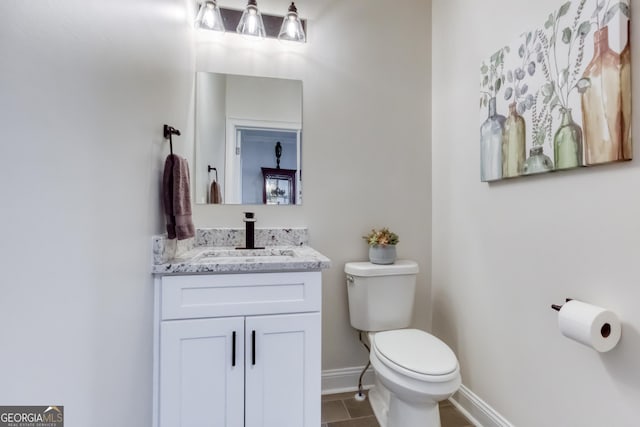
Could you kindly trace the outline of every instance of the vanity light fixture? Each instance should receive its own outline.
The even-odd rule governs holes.
[[[305,43],[306,38],[302,23],[298,15],[296,6],[293,1],[288,9],[287,15],[284,18],[278,35],[278,39]]]
[[[256,0],[249,0],[236,29],[236,32],[240,34],[259,37],[260,38],[264,38],[266,34],[265,28],[262,16],[258,9]]]
[[[206,0],[200,3],[198,12],[196,17],[195,24],[196,28],[224,32],[225,30],[221,11],[215,0]]]
[[[291,3],[285,16],[277,15],[262,14],[258,9],[256,0],[248,0],[245,10],[231,9],[218,6],[217,0],[197,0],[198,11],[195,22],[195,28],[224,32],[235,32],[239,34],[254,36],[258,38],[277,38],[281,40],[292,41],[306,43],[307,27],[307,21],[299,17],[295,3]]]

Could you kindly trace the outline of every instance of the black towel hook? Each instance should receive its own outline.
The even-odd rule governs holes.
[[[210,171],[215,171],[215,181],[218,182],[218,173],[217,168],[213,167],[212,168],[209,164],[208,166],[208,173],[212,172]]]
[[[163,127],[163,134],[164,138],[169,140],[170,146],[170,154],[173,155],[172,140],[172,135],[175,135],[180,136],[181,134],[179,130],[173,127],[166,124],[164,124]]]

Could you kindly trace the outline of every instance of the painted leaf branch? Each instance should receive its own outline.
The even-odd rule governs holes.
[[[567,1],[554,13],[550,14],[545,24],[545,29],[552,29],[549,37],[541,31],[538,34],[538,39],[543,49],[542,54],[538,56],[538,62],[541,62],[547,83],[541,87],[544,104],[551,103],[550,111],[557,107],[567,109],[569,105],[569,99],[573,90],[585,84],[579,80],[584,54],[585,39],[591,30],[592,25],[589,20],[583,21],[582,16],[586,0],[581,0],[578,4],[572,24],[561,29],[562,18],[568,13],[572,3]],[[561,61],[559,56],[562,47],[566,52],[566,60]]]
[[[542,102],[542,108],[538,109],[538,105],[540,104],[541,91],[538,91],[535,97],[535,100],[533,104],[531,113],[533,129],[532,130],[533,146],[542,146],[547,139],[550,141],[552,137],[552,123],[550,114],[549,103]]]
[[[618,2],[612,5],[610,0],[607,3],[605,8],[605,0],[599,0],[595,9],[590,19],[595,22],[600,29],[608,25],[615,15],[619,12],[630,19],[630,10],[628,2]]]
[[[491,56],[488,64],[483,62],[480,69],[481,75],[480,105],[486,107],[490,98],[495,97],[504,84],[504,56],[510,52],[510,47],[506,46]]]
[[[515,103],[518,114],[522,115],[527,111],[531,109],[535,101],[534,96],[529,91],[529,87],[525,80],[527,74],[532,77],[535,73],[537,68],[536,62],[532,58],[536,38],[534,32],[529,32],[522,35],[522,42],[518,50],[518,55],[521,59],[520,65],[514,69],[508,70],[506,76],[506,81],[509,86],[505,91],[504,97],[507,102],[511,100]]]

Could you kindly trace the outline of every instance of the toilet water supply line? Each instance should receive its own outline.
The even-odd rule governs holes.
[[[363,377],[366,371],[369,367],[371,363],[369,358],[368,362],[362,371],[359,377],[358,386],[358,393],[356,393],[355,398],[358,401],[363,401],[366,399],[366,395],[363,392],[363,387],[362,383]],[[363,332],[359,330],[359,340],[367,350],[370,354],[370,347],[364,342],[363,337]]]

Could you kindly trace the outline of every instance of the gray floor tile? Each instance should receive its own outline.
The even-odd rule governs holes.
[[[448,400],[444,400],[439,402],[439,406],[440,408],[448,406],[453,406],[453,404]]]
[[[337,422],[328,424],[328,427],[380,427],[377,421],[374,416],[366,417]]]
[[[373,411],[370,405],[369,399],[362,401],[358,401],[354,398],[342,400],[351,418],[357,418],[374,415]]]
[[[321,411],[321,423],[329,423],[337,421],[347,420],[350,418],[347,410],[344,405],[342,400],[336,400],[332,401],[326,401],[322,402]]]
[[[330,395],[326,395],[322,397],[322,427],[380,427],[374,415],[368,399],[362,402],[355,400],[354,396],[355,392],[348,392]],[[450,401],[446,400],[439,403],[441,422],[442,427],[473,427],[472,423],[463,416]]]
[[[452,405],[440,407],[440,411],[441,423],[442,427],[467,427],[472,426],[471,422],[465,417]]]
[[[355,391],[351,391],[351,392],[338,393],[336,394],[322,395],[322,401],[342,400],[346,399],[353,398],[356,393]]]

